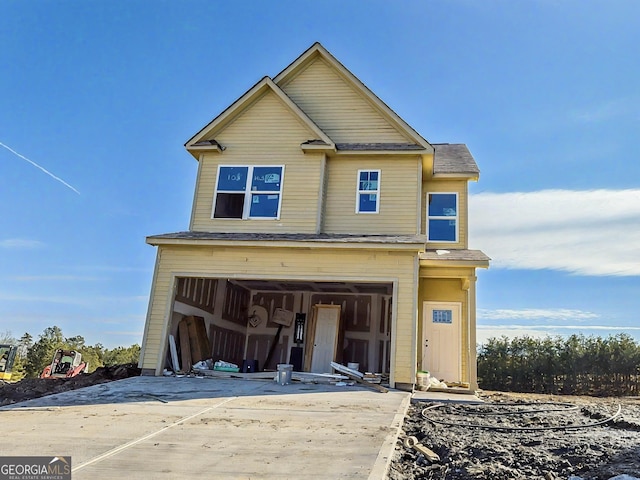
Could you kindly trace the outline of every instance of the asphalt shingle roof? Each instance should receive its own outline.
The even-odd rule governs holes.
[[[465,144],[432,144],[435,150],[434,159],[434,174],[479,174],[479,169],[473,157]]]
[[[156,235],[148,237],[149,240],[157,239],[158,240],[211,240],[234,241],[283,241],[357,243],[400,243],[404,244],[417,243],[417,244],[426,243],[426,237],[423,235],[365,235],[343,234],[328,234],[276,233],[250,233],[183,231],[179,232]]]
[[[269,242],[284,241],[307,242],[338,243],[410,244],[426,245],[426,235],[369,235],[339,234],[267,233],[204,232],[198,231],[185,231],[155,235],[147,237],[147,241],[152,244],[166,240],[208,241]],[[465,261],[479,263],[489,262],[490,258],[479,250],[455,249],[448,250],[439,249],[435,250],[426,250],[420,254],[420,260],[453,261]]]
[[[420,151],[425,149],[420,145],[409,143],[337,143],[336,147],[338,151],[342,150],[357,151],[368,151],[366,150],[375,151],[380,150],[403,151],[414,151],[412,150]]]
[[[486,262],[490,261],[490,258],[480,250],[454,249],[449,250],[439,249],[434,250],[427,250],[423,253],[420,254],[420,259],[428,260],[459,261]]]

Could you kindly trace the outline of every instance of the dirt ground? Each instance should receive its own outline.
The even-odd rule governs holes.
[[[481,396],[485,403],[480,405],[417,403],[410,405],[392,461],[388,478],[392,480],[436,479],[443,480],[484,479],[507,480],[533,479],[554,480],[601,480],[623,475],[620,479],[640,478],[640,397],[610,398],[558,396],[493,392],[484,392]],[[134,364],[97,369],[94,373],[67,379],[27,379],[11,384],[0,384],[0,406],[92,385],[140,375],[140,371]],[[408,436],[415,436],[420,443],[440,456],[440,462],[431,463],[421,454],[403,444]]]
[[[438,479],[447,480],[470,479],[564,479],[609,479],[620,475],[628,480],[640,476],[640,397],[614,398],[577,397],[491,392],[486,392],[481,395],[485,403],[480,405],[416,403],[410,406],[391,465],[389,479]],[[409,436],[415,436],[419,442],[439,455],[440,461],[432,464],[421,454],[405,446],[404,441]],[[618,410],[620,405],[620,414],[608,421]]]
[[[140,369],[135,365],[129,364],[109,367],[100,367],[90,374],[81,374],[75,377],[69,378],[26,379],[13,383],[4,383],[0,382],[0,406],[2,406],[44,396],[93,385],[140,375]]]

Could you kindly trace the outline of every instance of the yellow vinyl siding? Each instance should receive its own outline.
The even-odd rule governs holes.
[[[214,132],[210,135],[227,149],[221,153],[208,153],[203,156],[198,179],[191,231],[227,232],[315,233],[317,229],[318,205],[321,183],[322,153],[306,154],[301,151],[300,144],[314,137],[313,133],[285,106],[275,94],[269,92],[261,97],[236,119],[220,132]],[[280,216],[279,220],[261,220],[212,219],[212,210],[218,165],[284,165],[283,189]]]
[[[344,78],[321,58],[318,58],[282,88],[291,99],[336,143],[359,143],[410,142],[408,138],[397,130],[362,94],[358,93],[352,84]]]
[[[327,159],[327,189],[326,193],[323,231],[327,233],[398,234],[417,234],[419,208],[417,204],[418,192],[418,182],[417,177],[419,157],[380,157],[358,158],[344,156]],[[380,170],[380,196],[379,213],[356,213],[358,170]]]
[[[458,193],[458,242],[454,243],[450,243],[428,242],[428,248],[431,249],[443,248],[458,249],[468,248],[468,198],[467,187],[468,185],[466,180],[432,180],[423,184],[422,203],[421,208],[422,222],[421,233],[426,235],[427,223],[427,219],[428,193],[439,192],[447,192]]]
[[[166,348],[165,327],[171,308],[171,303],[174,296],[171,290],[173,276],[178,275],[247,278],[307,279],[331,281],[347,280],[397,282],[396,310],[397,318],[392,340],[395,344],[395,361],[394,376],[395,382],[412,383],[415,369],[415,354],[416,308],[415,304],[417,280],[416,252],[390,252],[362,249],[311,249],[253,247],[220,247],[160,246],[155,285],[148,315],[144,354],[141,367],[155,370]]]

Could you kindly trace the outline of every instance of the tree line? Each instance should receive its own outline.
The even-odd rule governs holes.
[[[87,345],[84,338],[80,336],[65,337],[61,329],[57,325],[45,329],[35,342],[31,334],[26,333],[18,339],[12,336],[11,332],[0,333],[0,344],[9,344],[17,346],[17,352],[13,370],[12,380],[18,380],[22,378],[38,378],[46,366],[51,364],[56,350],[60,349],[75,350],[81,354],[83,361],[88,362],[90,373],[101,367],[133,363],[137,364],[140,353],[140,346],[136,344],[126,347],[117,347],[113,349],[107,349],[101,344]]]
[[[568,337],[552,337],[534,338],[527,336],[512,338],[505,337],[492,338],[478,349],[478,378],[480,387],[484,389],[534,393],[609,396],[640,395],[640,345],[628,334],[612,335],[606,338],[573,334]]]

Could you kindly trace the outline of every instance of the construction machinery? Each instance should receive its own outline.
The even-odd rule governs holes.
[[[83,362],[81,354],[73,350],[58,349],[55,353],[51,364],[44,368],[40,378],[68,378],[73,377],[81,373],[87,373],[89,366],[87,362]]]
[[[12,372],[17,350],[17,346],[8,344],[0,344],[0,381],[10,381],[12,376]]]

